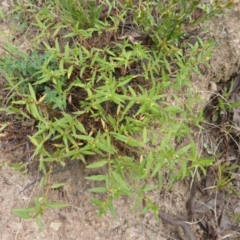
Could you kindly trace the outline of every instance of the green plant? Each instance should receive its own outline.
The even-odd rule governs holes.
[[[60,21],[63,23],[68,23],[72,26],[76,26],[77,25],[80,29],[84,28],[85,29],[89,28],[94,27],[94,24],[98,21],[101,11],[101,5],[97,5],[97,1],[72,0],[59,0],[57,1],[53,1],[54,4],[56,4],[56,10],[59,11],[59,15],[61,19]]]
[[[40,197],[36,198],[34,207],[30,207],[15,209],[13,211],[14,214],[19,217],[25,219],[35,219],[37,224],[39,227],[39,228],[43,230],[43,225],[41,219],[38,217],[43,214],[46,208],[58,209],[59,208],[67,207],[69,206],[68,204],[60,203],[48,202],[46,196],[43,197]]]
[[[87,180],[101,182],[102,186],[89,189],[91,192],[104,194],[104,200],[91,199],[99,208],[99,213],[103,215],[108,209],[114,213],[113,200],[122,195],[138,195],[134,208],[140,206],[142,198],[147,203],[141,213],[151,210],[156,214],[157,209],[148,196],[148,192],[167,184],[168,188],[175,181],[190,175],[196,166],[204,171],[206,166],[212,163],[212,160],[200,158],[193,142],[177,150],[174,143],[191,136],[193,126],[198,126],[202,119],[202,113],[196,118],[192,108],[199,102],[198,97],[190,93],[179,98],[191,84],[190,76],[194,71],[199,74],[198,66],[203,63],[207,64],[211,51],[212,42],[203,42],[200,38],[193,46],[185,40],[186,26],[191,25],[191,13],[200,6],[197,1],[172,1],[157,3],[153,1],[139,1],[138,5],[131,1],[125,1],[121,4],[106,2],[108,18],[99,20],[103,5],[95,6],[93,2],[60,0],[55,4],[51,0],[48,7],[36,8],[33,3],[21,9],[28,12],[35,20],[32,24],[39,31],[34,41],[43,43],[42,47],[33,48],[30,54],[15,54],[12,48],[8,50],[13,54],[4,56],[0,63],[7,81],[8,99],[8,108],[0,110],[21,115],[24,118],[35,118],[37,131],[29,139],[35,147],[34,155],[39,157],[39,168],[45,175],[49,173],[53,163],[59,163],[64,166],[66,159],[77,160],[81,159],[90,168],[106,168],[106,174],[88,176]],[[110,41],[111,38],[117,39],[119,26],[130,13],[133,25],[150,38],[149,43],[131,41],[132,36],[128,36],[121,41]],[[40,227],[39,216],[49,205],[45,198],[36,200],[34,208],[13,210],[19,217],[36,218]],[[89,165],[85,157],[98,154],[102,159]],[[146,184],[150,179],[158,179],[154,186]],[[46,148],[47,143],[54,147],[51,152]],[[163,178],[163,173],[167,173],[167,179]],[[105,39],[105,44],[100,43]],[[213,10],[211,14],[217,13]]]

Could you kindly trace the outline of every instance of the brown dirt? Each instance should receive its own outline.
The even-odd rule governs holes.
[[[0,222],[1,226],[0,239],[21,239],[28,240],[37,239],[58,240],[62,239],[67,240],[80,240],[87,239],[91,240],[114,239],[123,239],[130,240],[134,239],[145,240],[185,239],[181,229],[159,222],[154,218],[153,214],[149,212],[142,216],[136,211],[130,212],[129,210],[133,203],[133,198],[127,197],[122,197],[115,202],[116,210],[116,217],[112,216],[110,213],[100,218],[97,215],[97,210],[89,201],[94,195],[86,190],[93,184],[84,180],[85,176],[91,175],[91,170],[85,169],[81,162],[74,168],[52,176],[51,182],[67,182],[62,190],[53,190],[49,191],[50,201],[67,202],[72,206],[59,210],[47,210],[42,217],[44,225],[44,231],[40,231],[35,222],[31,220],[21,220],[12,214],[12,209],[27,206],[34,201],[34,197],[44,193],[36,185],[29,188],[22,193],[19,192],[25,185],[34,180],[37,176],[26,175],[22,176],[17,172],[8,167],[12,161],[16,162],[29,146],[25,145],[17,147],[16,140],[11,140],[1,142],[0,167]],[[205,71],[204,76],[193,78],[193,87],[202,97],[207,102],[213,90],[209,88],[209,83],[229,80],[231,76],[239,70],[240,66],[240,3],[233,10],[223,16],[212,21],[207,27],[211,29],[209,34],[214,36],[216,40],[216,48],[210,62],[210,67]],[[153,201],[171,216],[177,216],[186,215],[185,204],[189,196],[188,184],[181,182],[177,182],[174,186],[171,192],[163,194],[157,191],[151,196]],[[192,224],[191,228],[193,229],[198,239],[204,239],[203,232],[197,224]],[[1,27],[0,32],[4,31],[8,37],[11,32],[5,22]],[[10,151],[5,151],[6,145],[14,148]],[[1,38],[0,44],[7,41],[5,37]],[[240,239],[239,235],[235,237],[232,235],[231,239]],[[0,4],[5,3],[8,1],[0,1]],[[31,156],[31,153],[29,153],[28,160]]]

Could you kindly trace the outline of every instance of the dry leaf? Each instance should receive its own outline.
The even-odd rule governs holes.
[[[194,212],[199,213],[205,213],[209,211],[210,209],[214,209],[217,206],[223,203],[224,201],[224,193],[221,193],[216,196],[213,195],[209,196],[204,196],[200,199],[195,201],[194,208]]]

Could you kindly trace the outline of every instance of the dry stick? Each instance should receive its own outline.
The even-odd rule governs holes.
[[[152,226],[143,222],[138,220],[140,224],[141,224],[152,230],[156,232],[158,229],[158,228]],[[175,238],[163,233],[164,232],[160,232],[159,235],[161,235],[165,237],[169,240],[179,240]]]
[[[188,239],[189,240],[196,240],[195,236],[193,234],[186,223],[185,222],[180,220],[176,220],[172,218],[161,212],[159,212],[159,217],[166,222],[172,225],[176,226],[180,226],[183,230]]]
[[[50,174],[54,175],[52,174],[57,174],[57,173],[65,171],[74,167],[78,162],[79,161],[75,161],[75,162],[71,164],[68,166],[61,168],[59,168],[55,170]],[[21,193],[26,190],[26,189],[30,187],[41,180],[42,177],[39,177],[33,181],[25,186],[19,193]]]
[[[188,214],[188,218],[192,219],[192,217],[194,213],[193,204],[194,206],[194,200],[196,193],[196,175],[192,181],[190,191],[190,195],[186,203],[186,206]]]

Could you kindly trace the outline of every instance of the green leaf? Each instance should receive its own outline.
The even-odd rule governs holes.
[[[127,136],[117,133],[113,132],[110,133],[118,140],[123,142],[127,142],[128,138]]]
[[[159,186],[149,186],[145,187],[143,191],[146,193],[146,192],[151,191],[157,188]]]
[[[184,154],[191,148],[191,144],[189,144],[185,146],[178,150],[177,149],[176,155],[179,155],[180,156]]]
[[[162,167],[163,163],[162,162],[158,162],[153,171],[150,177],[152,178],[153,177],[157,174],[155,173],[158,173]]]
[[[31,84],[29,84],[29,89],[31,97],[36,101],[36,97],[35,92],[33,89]]]
[[[55,48],[57,52],[60,52],[60,45],[59,47],[58,39],[56,37],[55,44]]]
[[[40,218],[39,217],[35,217],[37,218],[35,219],[38,226],[42,231],[43,229],[43,224]]]
[[[148,205],[146,206],[145,206],[143,210],[142,210],[140,214],[142,215],[147,212],[150,208]]]
[[[82,135],[76,134],[72,134],[72,136],[78,139],[84,140],[87,141],[92,141],[95,139],[93,137],[89,136]]]
[[[47,202],[46,206],[50,208],[56,209],[61,208],[68,207],[71,205],[64,203],[51,202]]]
[[[21,100],[17,101],[12,101],[12,103],[17,104],[24,104],[25,105],[26,104],[26,100]],[[5,109],[4,109],[5,111],[7,110]]]
[[[143,129],[143,142],[145,145],[148,141],[147,134],[147,129],[145,126]]]
[[[111,212],[111,213],[115,218],[116,216],[116,214],[114,206],[112,199],[108,199],[107,204],[106,202],[106,207],[108,207],[108,208]]]
[[[10,124],[8,123],[1,123],[0,126],[0,132],[1,132]]]
[[[118,81],[119,81],[117,85],[117,87],[125,86],[126,85],[134,78],[139,77],[136,75],[129,75],[125,77],[121,77]]]
[[[146,165],[144,175],[147,177],[150,172],[151,168],[153,167],[153,163],[154,157],[153,156],[153,152],[151,151],[147,157],[146,161]]]
[[[128,138],[127,142],[126,140],[126,144],[127,144],[133,147],[143,147],[144,144],[142,144],[144,143],[136,139],[129,137],[131,138]]]
[[[104,202],[97,199],[91,198],[90,201],[97,206],[100,207],[104,204]]]
[[[187,173],[187,161],[182,161],[181,166],[181,172],[180,170],[181,176],[178,177],[182,177],[180,178],[183,179],[186,177]]]
[[[61,72],[63,76],[65,71],[64,66],[64,61],[65,60],[61,59],[59,65],[59,69]]]
[[[58,188],[62,187],[66,184],[64,183],[58,183],[51,185],[51,188],[55,189]]]
[[[73,65],[72,65],[68,68],[67,74],[68,80],[72,74],[73,70]]]
[[[232,103],[230,103],[230,105],[233,109],[234,108],[240,107],[240,100],[239,100],[237,101],[236,101]]]
[[[134,210],[136,210],[140,205],[141,203],[142,205],[142,197],[139,197],[136,201],[131,209]]]
[[[102,167],[108,163],[108,161],[106,160],[102,160],[97,162],[96,162],[86,166],[86,168],[98,168]]]
[[[92,175],[94,176],[85,177],[85,179],[93,181],[105,181],[106,180],[106,176],[104,175]]]
[[[5,20],[5,15],[1,7],[0,9],[0,20]]]
[[[126,183],[123,179],[118,173],[114,172],[112,173],[114,178],[119,184],[119,185],[122,189],[123,190],[127,191],[126,194],[129,193],[130,193],[130,192],[129,188],[128,188]]]
[[[107,192],[107,188],[103,187],[94,187],[96,188],[91,188],[87,191],[92,192],[99,193],[103,193]]]
[[[24,219],[28,219],[32,218],[32,215],[29,213],[33,213],[37,210],[34,208],[21,208],[17,209],[14,209],[12,210],[13,214],[14,214],[19,217]]]
[[[29,105],[28,103],[29,111],[33,116],[36,120],[43,121],[42,117],[41,116],[39,111],[41,110],[39,109],[38,108],[35,103],[30,103]]]
[[[87,134],[87,133],[82,123],[76,120],[76,121],[74,126],[82,133]]]

